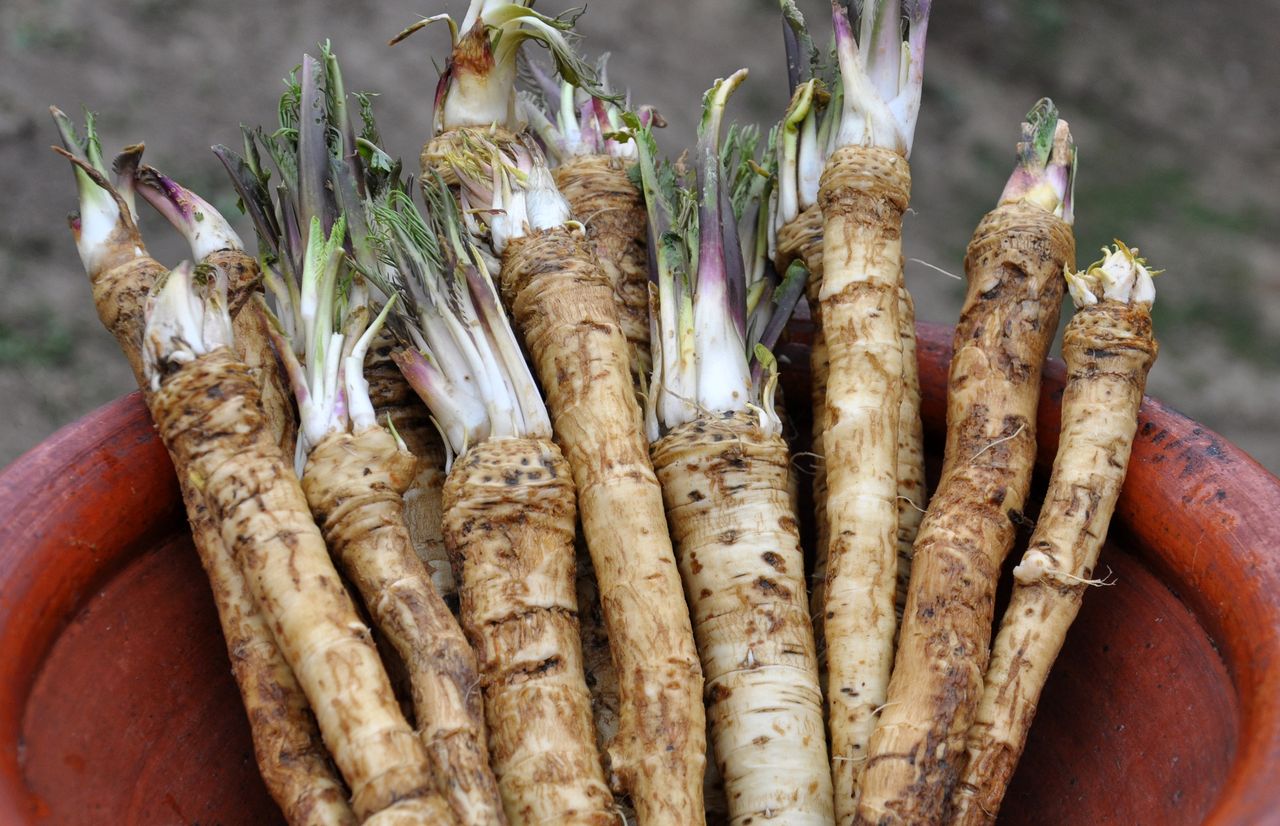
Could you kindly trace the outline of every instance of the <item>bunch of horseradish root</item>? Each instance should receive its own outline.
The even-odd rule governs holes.
[[[440,19],[452,34],[416,179],[383,148],[369,95],[350,94],[327,43],[287,80],[275,130],[245,128],[243,149],[214,148],[258,237],[255,256],[209,202],[143,161],[140,143],[105,161],[91,116],[82,135],[63,112],[52,110],[80,195],[72,226],[100,317],[127,356],[177,472],[197,552],[208,575],[265,784],[290,824],[726,824],[981,823],[995,819],[1047,676],[1091,578],[1125,472],[1146,376],[1156,353],[1150,322],[1154,270],[1120,241],[1090,268],[1074,270],[1074,141],[1050,100],[1038,102],[1023,125],[1013,175],[974,233],[964,262],[969,287],[955,335],[941,480],[926,494],[912,299],[904,286],[902,242],[930,3],[868,0],[855,20],[833,5],[834,50],[818,50],[794,1],[781,0],[791,101],[774,128],[723,123],[743,69],[707,89],[691,161],[660,158],[652,108],[635,107],[575,51],[571,17],[538,14],[527,0],[473,0],[460,24],[441,14],[408,27],[393,43]],[[1030,491],[1040,377],[1066,292],[1079,308],[1066,330],[1062,437],[1047,494],[993,642],[997,580]],[[781,398],[776,347],[804,302],[814,325],[810,398]],[[137,225],[139,195],[188,238],[193,260],[171,269],[150,258]],[[812,482],[814,513],[800,514],[799,484]],[[524,46],[543,47],[555,68],[543,68]],[[802,547],[800,524],[813,521],[817,542]]]

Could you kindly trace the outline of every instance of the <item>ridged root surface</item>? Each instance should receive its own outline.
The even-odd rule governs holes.
[[[1035,449],[1035,417],[1042,365],[1055,332],[1064,288],[1063,267],[1074,262],[1074,242],[1069,225],[1038,207],[1011,203],[989,212],[976,229],[964,260],[969,287],[957,329],[948,385],[947,436],[942,476],[916,541],[909,595],[887,704],[871,743],[870,758],[862,774],[859,820],[866,823],[911,823],[939,821],[963,760],[964,740],[980,697],[987,664],[996,583],[1000,566],[1012,543],[1031,480]]]
[[[429,756],[437,788],[443,793],[461,823],[500,824],[502,810],[495,779],[489,766],[482,703],[473,690],[478,678],[477,660],[456,620],[430,582],[425,565],[415,554],[404,519],[402,494],[413,477],[416,459],[398,446],[388,430],[377,426],[354,433],[330,433],[312,450],[302,478],[303,489],[332,554],[360,594],[375,626],[395,649],[407,672],[418,730]]]
[[[640,823],[701,824],[705,818],[702,789],[706,745],[701,673],[687,607],[667,530],[660,488],[653,472],[641,426],[641,413],[630,377],[627,344],[619,328],[610,285],[600,271],[580,232],[562,227],[514,240],[503,255],[502,288],[546,394],[556,437],[573,472],[584,533],[595,569],[619,686],[621,709],[620,732],[610,748],[610,765],[624,789],[631,793]]]
[[[490,127],[463,127],[445,132],[432,138],[425,142],[420,154],[420,169],[424,175],[437,174],[450,186],[458,185],[459,181],[450,161],[450,157],[466,150],[463,141],[463,136],[470,134],[496,144],[499,148],[503,148],[517,141],[517,136],[508,130],[497,125]]]
[[[976,718],[967,734],[965,765],[954,795],[949,823],[978,824],[993,822],[1022,751],[1045,682],[1089,585],[1127,469],[1146,377],[1157,351],[1148,308],[1107,300],[1078,310],[1064,332],[1063,349],[1068,375],[1062,401],[1062,428],[1050,483],[1036,526],[1016,575],[1015,588],[995,641]],[[1039,572],[1039,577],[1023,582],[1021,567]]]
[[[343,784],[329,756],[306,698],[275,643],[270,628],[248,590],[244,577],[224,545],[218,525],[214,523],[202,495],[189,478],[178,476],[196,550],[209,581],[233,672],[249,720],[256,761],[264,784],[291,825],[346,826],[355,822]],[[140,251],[140,239],[116,231],[100,269],[90,274],[93,297],[101,322],[114,335],[151,407],[152,394],[142,370],[141,345],[145,318],[145,301],[152,286],[168,269]],[[236,348],[245,354],[256,385],[262,390],[272,385],[267,371],[257,369],[258,359],[275,358],[268,342],[249,333],[259,322],[243,310],[235,318]],[[269,390],[263,399],[276,441],[291,451],[295,422],[278,410],[291,411],[291,401],[286,397],[272,404]]]
[[[902,352],[899,319],[902,214],[909,200],[910,178],[906,161],[896,151],[847,145],[834,152],[823,173],[818,197],[824,218],[823,280],[820,291],[821,314],[829,361],[824,444],[827,472],[827,515],[830,533],[823,619],[827,652],[829,719],[837,823],[852,823],[858,771],[863,762],[878,708],[884,704],[893,657],[897,563],[898,428],[902,394]]]
[[[365,377],[369,385],[369,393],[379,424],[386,426],[388,419],[417,461],[412,481],[404,493],[404,516],[416,554],[427,565],[433,585],[452,610],[456,612],[457,590],[444,542],[442,524],[443,513],[442,494],[445,477],[445,450],[440,434],[431,419],[429,410],[403,376],[391,357],[395,342],[385,328],[375,339],[365,360]]]
[[[473,446],[455,462],[445,486],[445,535],[459,575],[462,620],[480,661],[481,681],[494,765],[507,814],[511,824],[612,824],[616,822],[593,730],[590,695],[586,685],[578,623],[573,542],[575,530],[574,490],[568,465],[554,445],[537,439],[492,439]]]
[[[650,334],[648,296],[647,213],[643,197],[628,175],[626,162],[606,154],[572,157],[553,171],[557,186],[570,205],[572,215],[585,225],[588,239],[605,275],[611,283],[622,331],[630,346],[633,381],[648,381],[652,367],[649,338]]]
[[[830,824],[833,819],[831,782],[816,653],[808,608],[798,526],[790,499],[788,451],[780,436],[763,433],[756,413],[744,412],[701,418],[675,428],[651,447],[685,584],[689,594],[706,683],[706,695],[717,766],[723,779],[731,823]]]
[[[203,494],[212,516],[314,712],[325,741],[350,788],[354,812],[362,818],[387,810],[412,811],[448,822],[452,815],[434,790],[424,748],[403,717],[369,636],[330,561],[324,540],[314,524],[301,487],[266,426],[250,371],[225,347],[186,363],[164,378],[162,388],[150,398],[152,414],[179,472]]]
[[[778,256],[775,268],[783,273],[792,261],[798,259],[804,262],[810,273],[806,285],[806,297],[813,326],[810,354],[810,385],[812,412],[810,448],[813,475],[812,494],[816,530],[811,583],[810,605],[816,639],[820,650],[824,647],[822,623],[829,538],[829,525],[826,513],[827,475],[822,437],[826,426],[826,395],[828,372],[828,360],[822,324],[819,297],[823,276],[822,252],[823,248],[821,209],[815,204],[801,212],[799,216],[779,229],[777,239]]]

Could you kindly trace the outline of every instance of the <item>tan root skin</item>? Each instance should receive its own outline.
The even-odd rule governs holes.
[[[967,736],[967,760],[953,800],[950,823],[981,824],[993,822],[1024,746],[1044,683],[1066,636],[1093,573],[1126,472],[1147,374],[1157,352],[1148,308],[1110,299],[1078,310],[1064,333],[1063,351],[1069,374],[1062,401],[1062,430],[1049,488],[1023,563],[1039,560],[1045,570],[1036,582],[1017,582],[994,644],[981,702]]]
[[[356,822],[304,694],[283,657],[235,562],[227,550],[200,493],[186,477],[178,476],[195,546],[210,583],[233,672],[250,724],[256,762],[266,787],[290,825],[347,826]],[[95,303],[101,322],[116,338],[151,406],[153,401],[142,370],[141,347],[146,297],[155,281],[167,271],[161,264],[139,252],[141,240],[116,233],[102,269],[90,275]],[[243,310],[236,317],[237,347],[255,361],[273,357],[268,342],[239,337],[253,328]],[[277,443],[291,442],[295,426],[289,417],[273,412],[268,413]],[[269,383],[268,371],[250,368],[258,384]]]
[[[330,433],[312,450],[302,478],[302,487],[331,552],[361,596],[375,626],[396,650],[407,671],[420,736],[429,754],[437,788],[443,791],[459,822],[471,824],[495,824],[503,822],[501,799],[489,762],[481,698],[474,690],[479,678],[476,658],[458,624],[430,582],[426,568],[415,553],[404,521],[402,496],[414,475],[416,461],[412,454],[399,449],[390,433],[380,426],[353,433]]]
[[[258,769],[289,824],[354,824],[356,820],[343,785],[325,747],[307,699],[279,649],[266,622],[200,497],[185,484],[183,495],[200,502],[200,519],[192,518],[193,534],[205,534],[195,542],[204,564],[210,580],[233,667],[251,725]],[[261,277],[256,261],[241,250],[220,250],[203,260],[227,273],[229,302],[240,307],[233,320],[234,345],[256,385],[268,430],[284,456],[293,455],[297,432],[297,418],[292,395],[269,336],[269,321],[256,296]]]
[[[294,453],[298,426],[293,397],[269,336],[269,320],[264,309],[257,300],[247,302],[233,320],[233,333],[236,350],[252,374],[261,399],[262,408],[283,455],[290,456]]]
[[[629,376],[627,343],[619,328],[612,293],[579,232],[561,228],[514,240],[504,254],[501,285],[546,393],[556,438],[573,470],[585,538],[595,567],[619,685],[622,715],[618,736],[609,749],[612,770],[633,799],[640,824],[695,826],[704,822],[702,787],[706,745],[701,673],[686,603],[667,530],[660,488],[653,473],[641,424],[641,413]]]
[[[898,291],[899,313],[899,333],[902,349],[902,390],[898,428],[897,480],[898,490],[896,505],[898,518],[897,541],[897,576],[894,605],[899,623],[904,612],[908,590],[914,544],[927,504],[919,375],[916,346],[914,301],[900,280]]]
[[[250,372],[224,347],[184,365],[164,378],[161,389],[151,397],[151,411],[179,473],[202,491],[225,544],[237,562],[282,651],[311,704],[325,740],[351,790],[354,812],[362,818],[387,810],[450,822],[450,812],[433,788],[424,748],[403,718],[377,654],[328,557],[324,541],[311,518],[301,487],[267,428]]]
[[[823,647],[822,607],[824,603],[829,537],[829,525],[826,514],[827,474],[823,445],[823,435],[826,425],[825,405],[828,375],[827,349],[821,321],[821,308],[819,296],[823,279],[823,245],[821,209],[816,204],[806,209],[794,220],[780,228],[777,239],[778,251],[777,270],[783,273],[792,261],[798,259],[804,262],[810,273],[806,283],[806,297],[813,325],[813,335],[810,350],[810,379],[812,422],[810,451],[814,454],[812,490],[816,530],[816,543],[812,576],[811,609],[814,629],[819,648]]]
[[[833,822],[832,793],[816,653],[808,609],[798,529],[789,491],[789,455],[782,438],[760,431],[757,413],[745,412],[702,418],[678,426],[651,446],[690,604],[706,682],[706,695],[717,765],[724,780],[730,823],[828,824]]]
[[[606,775],[611,774],[607,761],[609,745],[618,733],[621,715],[620,687],[613,662],[594,569],[585,543],[579,534],[575,540],[576,591],[586,684],[590,693],[597,748],[605,762]],[[626,824],[636,823],[634,810],[626,796],[616,796],[614,802],[615,810]]]
[[[142,366],[142,338],[145,321],[144,312],[149,292],[153,284],[169,270],[149,256],[137,257],[130,254],[120,256],[120,263],[104,268],[102,272],[90,276],[94,302],[100,319],[104,326],[115,338],[132,369],[139,388],[149,388]]]
[[[216,526],[209,520],[207,508],[201,503],[200,526],[192,519],[193,534],[203,532],[206,538],[196,541],[197,548],[207,544],[211,550],[199,552],[206,569],[217,566],[217,573],[208,572],[233,668],[251,724],[258,768],[289,824],[354,824],[356,820],[304,693],[283,657],[237,566],[225,548]],[[266,314],[256,301],[248,300],[233,319],[235,347],[257,387],[268,429],[285,457],[293,454],[297,431],[297,420],[292,398],[268,334]],[[223,266],[242,265],[242,255],[233,255]],[[192,502],[201,499],[192,491]]]
[[[1009,203],[987,214],[974,232],[965,261],[968,291],[956,333],[948,387],[948,429],[942,476],[917,538],[908,600],[888,700],[871,742],[870,755],[860,782],[859,822],[868,823],[932,823],[942,819],[944,802],[956,780],[965,737],[981,694],[988,653],[996,579],[1016,533],[1013,518],[1022,512],[1036,452],[1034,428],[1042,365],[1055,331],[1064,287],[1063,267],[1073,263],[1074,240],[1069,226],[1040,207]]]
[[[553,171],[557,187],[569,203],[572,215],[585,225],[588,238],[604,273],[611,284],[622,330],[630,346],[633,381],[648,380],[652,366],[649,340],[650,332],[648,300],[647,214],[643,196],[627,175],[627,162],[608,155],[589,155],[571,158]]]
[[[369,386],[369,392],[379,423],[385,426],[389,417],[397,433],[417,460],[414,478],[404,493],[404,516],[416,553],[427,566],[435,589],[456,612],[457,589],[444,543],[442,524],[443,513],[442,494],[445,477],[445,451],[441,437],[425,405],[405,379],[390,357],[395,344],[385,329],[375,339],[365,360],[365,376]]]
[[[821,209],[815,204],[780,229],[778,235],[778,269],[782,272],[793,259],[801,259],[810,271],[806,291],[813,327],[810,355],[810,382],[813,417],[811,452],[815,454],[813,465],[813,498],[817,530],[811,601],[815,631],[822,648],[822,608],[825,601],[825,581],[827,564],[829,525],[826,514],[827,474],[822,444],[826,420],[825,404],[828,372],[827,349],[822,327],[819,296],[823,279],[823,242]],[[903,388],[899,419],[898,460],[898,565],[895,610],[899,620],[905,604],[913,544],[924,512],[926,498],[919,382],[916,349],[914,304],[899,274],[899,330],[902,348]]]
[[[534,439],[487,440],[471,448],[455,462],[445,486],[445,538],[459,571],[462,621],[478,657],[494,767],[508,817],[513,826],[541,824],[613,824],[617,822],[596,745],[578,627],[573,541],[575,530],[574,489],[568,465],[554,444]]]
[[[827,514],[830,532],[824,613],[833,781],[838,823],[852,822],[857,776],[875,720],[875,711],[885,702],[896,624],[893,605],[897,568],[897,444],[902,391],[902,351],[899,327],[898,287],[901,269],[901,219],[909,198],[910,177],[906,161],[895,152],[876,148],[843,147],[833,154],[824,171],[819,196],[824,219],[824,269],[820,303],[829,362],[824,449],[827,471]]]
[[[235,562],[226,551],[217,525],[212,521],[200,495],[187,480],[180,478],[194,542],[211,585],[230,661],[250,724],[256,761],[265,785],[290,825],[354,826],[357,821],[347,801],[347,794],[324,745],[306,697],[280,651]]]
[[[205,567],[217,566],[220,570],[209,575],[241,695],[255,699],[244,701],[253,732],[258,768],[290,825],[357,822],[304,693],[284,659],[241,574],[202,504],[202,526],[192,528],[206,533],[211,550],[200,554]],[[223,250],[210,254],[202,263],[217,266],[227,273],[229,301],[241,306],[233,320],[234,343],[257,388],[269,432],[285,457],[294,453],[298,425],[293,397],[269,336],[269,319],[256,297],[260,274],[256,261],[240,250]]]
[[[216,268],[224,274],[227,282],[228,309],[233,317],[238,316],[245,305],[260,291],[261,281],[261,273],[257,260],[242,250],[234,249],[223,249],[208,254],[201,262]]]
[[[575,550],[576,572],[575,576],[586,680],[591,693],[598,746],[602,753],[618,732],[620,719],[620,705],[618,681],[614,668],[594,570],[585,544],[579,538]]]

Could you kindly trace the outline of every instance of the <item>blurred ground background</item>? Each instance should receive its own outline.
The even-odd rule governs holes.
[[[976,221],[992,206],[1010,169],[1019,119],[1040,95],[1052,96],[1071,123],[1080,148],[1077,236],[1081,264],[1115,236],[1136,245],[1167,273],[1157,281],[1156,330],[1163,346],[1148,391],[1233,439],[1274,471],[1280,470],[1280,440],[1273,438],[1280,398],[1280,98],[1273,85],[1280,72],[1280,3],[1005,0],[939,0],[930,27],[924,102],[913,157],[913,209],[905,229],[906,254],[959,274],[965,244]],[[64,217],[75,204],[73,177],[47,147],[57,141],[46,107],[96,110],[106,153],[144,139],[149,160],[204,195],[252,237],[209,144],[239,144],[239,123],[273,125],[281,78],[322,38],[331,38],[350,89],[382,92],[376,108],[390,150],[413,159],[429,128],[436,59],[443,55],[444,31],[427,32],[392,50],[385,40],[417,17],[446,9],[461,17],[466,2],[303,2],[191,4],[153,0],[5,0],[0,10],[0,259],[0,396],[9,410],[0,438],[1,467],[58,428],[133,387],[126,364],[96,318]],[[610,78],[660,108],[670,125],[659,139],[673,156],[691,141],[701,91],[713,80],[745,64],[752,74],[731,105],[731,117],[768,126],[784,108],[786,83],[777,8],[771,0],[601,0],[579,21],[586,51],[611,51]],[[962,301],[962,284],[919,264],[907,263],[907,279],[922,319],[952,323]],[[142,225],[155,257],[174,263],[186,253],[167,228],[147,214]],[[800,1],[823,40],[830,28],[822,0]],[[543,0],[538,8],[556,12],[571,3]]]

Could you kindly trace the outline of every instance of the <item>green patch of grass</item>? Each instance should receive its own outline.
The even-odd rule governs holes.
[[[1249,203],[1228,207],[1217,206],[1200,193],[1190,170],[1183,167],[1144,168],[1135,165],[1130,172],[1114,161],[1097,170],[1084,169],[1077,187],[1077,202],[1080,206],[1079,220],[1085,234],[1096,227],[1100,232],[1118,235],[1129,232],[1133,225],[1158,221],[1168,224],[1172,223],[1198,235],[1216,231],[1248,235],[1264,234],[1270,224],[1265,209],[1259,204]]]
[[[27,365],[47,367],[65,367],[71,362],[74,350],[74,341],[71,329],[48,309],[42,309],[21,320],[9,319],[0,319],[0,366]]]
[[[1201,199],[1182,205],[1182,215],[1188,223],[1206,229],[1222,231],[1245,235],[1260,235],[1265,234],[1270,223],[1264,209],[1260,205],[1252,203],[1242,205],[1234,209],[1222,209],[1207,204]]]
[[[11,48],[20,51],[33,49],[66,50],[82,47],[86,41],[86,33],[74,27],[48,23],[42,20],[22,20],[9,31],[8,38]]]
[[[1260,367],[1274,367],[1274,354],[1280,347],[1280,334],[1268,329],[1264,317],[1257,304],[1240,298],[1254,293],[1253,278],[1247,266],[1237,260],[1227,259],[1211,273],[1203,273],[1202,289],[1190,295],[1164,292],[1165,300],[1161,300],[1161,288],[1167,284],[1164,277],[1157,280],[1157,300],[1153,308],[1153,325],[1159,338],[1162,331],[1179,331],[1176,336],[1169,333],[1163,337],[1176,349],[1191,345],[1202,336],[1214,336],[1234,355]]]
[[[129,0],[127,7],[132,16],[144,21],[167,22],[185,12],[189,5],[185,3],[175,3],[170,0]]]
[[[1195,201],[1189,172],[1180,168],[1138,168],[1128,173],[1115,169],[1083,170],[1076,189],[1077,238],[1130,238],[1136,225],[1167,222],[1169,217],[1180,217],[1182,210]]]
[[[1051,56],[1059,49],[1068,18],[1068,12],[1061,0],[1018,0],[1016,14],[1029,31],[1028,45],[1032,47],[1033,53],[1042,57]]]

